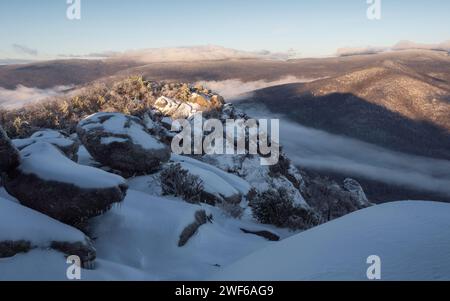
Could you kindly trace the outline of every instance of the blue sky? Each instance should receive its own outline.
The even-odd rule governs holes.
[[[245,50],[258,50],[285,51],[292,48],[296,49],[306,56],[333,54],[337,48],[351,46],[390,46],[401,40],[410,40],[423,43],[435,43],[450,39],[450,0],[382,0],[382,19],[378,21],[369,21],[366,16],[367,4],[365,0],[210,0],[81,0],[81,21],[70,21],[66,18],[67,0],[0,0],[0,58],[19,58],[37,56],[68,54],[78,55],[108,51],[121,51],[133,49],[199,45],[216,45]]]

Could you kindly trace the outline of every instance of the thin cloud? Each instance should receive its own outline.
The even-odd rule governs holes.
[[[31,88],[22,85],[18,85],[16,89],[11,90],[9,89],[5,89],[0,87],[0,108],[11,109],[19,108],[27,104],[34,103],[53,97],[59,96],[65,93],[69,90],[73,88],[73,86],[56,86],[52,88],[46,89]]]
[[[252,52],[239,50],[212,45],[207,46],[176,47],[172,48],[157,48],[138,50],[132,50],[113,56],[118,59],[126,59],[144,63],[167,62],[176,62],[218,60],[239,59],[260,59],[283,60],[294,58],[299,54],[291,50],[286,52],[279,52],[275,53],[265,50]]]
[[[256,81],[244,82],[239,79],[231,79],[220,81],[202,81],[197,83],[221,95],[229,102],[237,101],[250,96],[256,90],[267,88],[269,87],[287,84],[311,82],[318,79],[301,78],[293,76],[287,76],[278,80],[272,81],[260,80]]]
[[[114,57],[119,55],[120,54],[119,52],[111,51],[105,51],[103,52],[97,52],[86,54],[79,55],[73,54],[62,54],[58,55],[59,58],[70,59],[105,59]]]
[[[360,55],[375,54],[387,51],[390,48],[380,47],[366,46],[368,47],[351,47],[341,48],[337,50],[336,54],[341,57],[345,56]]]
[[[17,44],[13,44],[12,47],[13,48],[15,52],[17,52],[21,54],[24,54],[32,56],[38,56],[39,53],[37,49],[35,49],[28,47],[24,45]]]
[[[361,176],[389,184],[394,184],[421,190],[433,192],[440,192],[450,196],[450,161],[415,156],[393,151],[377,146],[353,139],[328,133],[320,130],[305,127],[299,124],[291,122],[281,115],[276,115],[269,112],[262,106],[251,105],[251,107],[241,104],[250,116],[258,118],[280,118],[280,140],[284,150],[297,166],[322,170],[348,173],[350,175]]]
[[[347,56],[358,55],[373,54],[391,51],[414,50],[431,50],[446,51],[450,51],[450,40],[441,43],[433,44],[418,43],[410,41],[401,41],[394,45],[395,46],[387,47],[368,46],[362,47],[351,47],[339,48],[336,52],[336,56]]]

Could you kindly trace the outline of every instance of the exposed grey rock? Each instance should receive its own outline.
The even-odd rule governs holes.
[[[83,120],[78,124],[77,131],[80,140],[95,160],[107,166],[120,171],[126,176],[131,176],[135,174],[140,174],[151,173],[158,169],[163,162],[167,162],[170,157],[170,148],[151,135],[145,127],[139,118],[117,113],[97,113]]]
[[[264,230],[262,231],[252,231],[241,228],[241,230],[243,233],[256,235],[264,238],[270,241],[279,241],[280,239],[281,238],[277,235],[269,231]]]

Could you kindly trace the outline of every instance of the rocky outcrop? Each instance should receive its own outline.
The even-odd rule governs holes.
[[[44,129],[34,133],[31,137],[24,139],[17,139],[13,140],[13,144],[20,150],[21,150],[30,145],[37,142],[46,142],[51,144],[55,146],[65,153],[67,157],[68,157],[74,161],[77,161],[77,155],[79,144],[62,133],[58,131],[49,129]]]
[[[135,174],[143,174],[150,173],[158,169],[162,163],[168,161],[170,157],[170,151],[169,147],[162,143],[149,133],[139,118],[117,113],[97,113],[81,121],[76,129],[80,140],[95,160],[105,165],[122,172],[124,176],[131,176]]]
[[[26,253],[33,249],[51,249],[59,251],[69,256],[74,255],[79,256],[82,264],[84,268],[92,268],[96,257],[96,251],[91,240],[80,231],[63,224],[49,217],[25,207],[11,201],[0,198],[0,258],[4,258],[11,257],[17,254]]]
[[[69,159],[53,145],[43,142],[38,142],[32,144],[21,151],[21,164],[15,169],[8,172],[4,179],[4,185],[8,192],[19,200],[21,204],[40,212],[67,224],[80,227],[90,218],[98,215],[106,211],[115,203],[121,202],[125,196],[127,188],[125,180],[119,176],[91,167],[79,165]]]
[[[194,87],[186,84],[166,84],[161,89],[161,91],[156,93],[161,95],[155,102],[153,106],[156,110],[165,116],[174,119],[184,119],[192,117],[195,113],[202,112],[206,114],[211,113],[219,113],[222,109],[225,103],[224,99],[219,95],[213,93],[209,90],[203,87],[198,85]]]
[[[320,214],[322,218],[322,222],[326,222],[338,218],[355,211],[371,206],[361,186],[356,180],[350,179],[346,179],[342,185],[342,186],[332,179],[310,172],[308,173],[304,172],[303,177],[305,180],[305,185],[302,190],[303,195],[310,206]]]
[[[6,133],[0,125],[0,173],[8,171],[14,168],[19,165],[20,159],[19,153],[16,147],[12,143]]]
[[[200,110],[200,106],[193,103],[183,102],[183,101],[162,96],[157,99],[154,105],[155,109],[156,109],[161,113],[166,116],[170,116],[173,120],[187,118],[192,116]]]

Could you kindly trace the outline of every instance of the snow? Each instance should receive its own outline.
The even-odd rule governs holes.
[[[293,233],[244,220],[230,219],[220,209],[203,204],[199,205],[189,204],[178,199],[153,196],[130,189],[123,203],[91,221],[91,229],[97,251],[96,269],[92,270],[82,270],[82,280],[336,280],[366,280],[367,259],[371,254],[382,257],[382,280],[450,280],[450,204],[430,202],[396,202],[368,208],[288,238]],[[12,258],[0,259],[0,280],[66,280],[65,275],[68,266],[64,255],[50,250],[37,249],[25,254],[19,254]],[[52,234],[51,239],[78,240],[83,236],[70,228],[43,216],[41,222],[36,216],[42,216],[10,201],[2,200],[0,213],[15,219],[4,222],[11,228],[3,228],[3,215],[0,220],[1,229],[8,229],[1,234],[40,240],[45,243]],[[194,215],[199,209],[213,215],[213,222],[202,226],[183,248],[177,247],[179,236],[183,229],[194,220]],[[241,228],[255,231],[268,230],[280,235],[284,240],[277,242],[269,242],[260,237],[242,233]],[[30,212],[30,217],[21,215],[20,221],[26,221],[30,231],[16,222],[19,215],[4,208],[14,206]]]
[[[226,197],[232,196],[238,194],[246,195],[251,188],[250,184],[243,179],[235,175],[225,172],[220,169],[213,166],[191,158],[179,155],[172,154],[171,160],[180,163],[184,169],[186,169],[192,174],[199,176],[204,181],[205,191],[213,193],[218,193]]]
[[[19,201],[14,197],[10,195],[9,194],[4,187],[0,187],[0,198],[2,198],[2,199],[17,203],[19,203]]]
[[[119,143],[123,143],[127,142],[127,140],[123,138],[113,137],[102,137],[101,140],[101,144],[105,144],[106,145],[111,144],[116,142]]]
[[[27,241],[31,242],[32,246],[37,246],[43,248],[49,247],[53,241],[66,242],[72,243],[85,241],[85,236],[80,231],[59,222],[47,216],[4,198],[0,198],[0,241]]]
[[[47,142],[54,145],[61,147],[69,147],[74,144],[74,141],[64,136],[60,132],[53,130],[49,129],[45,129],[34,133],[30,138],[22,139],[15,139],[11,142],[18,148],[21,149],[31,144],[38,142]]]
[[[241,175],[254,187],[260,192],[272,189],[276,190],[282,188],[286,189],[292,197],[294,203],[305,208],[310,206],[306,202],[301,194],[297,188],[287,179],[283,176],[277,177],[273,177],[269,175],[270,169],[266,166],[262,166],[259,160],[260,160],[258,156],[252,156],[254,157],[245,158],[240,169]]]
[[[52,181],[74,185],[81,188],[90,189],[96,189],[109,188],[121,185],[126,182],[122,177],[108,173],[102,170],[87,166],[77,164],[66,157],[57,149],[53,145],[43,142],[39,142],[26,147],[21,152],[22,161],[19,169],[26,174],[33,174],[46,181]]]
[[[176,119],[179,118],[189,118],[193,116],[198,112],[201,111],[201,107],[197,104],[178,100],[169,98],[164,96],[160,96],[156,101],[154,106],[159,111],[166,116],[170,116]]]
[[[96,161],[92,157],[85,147],[82,145],[81,145],[78,150],[77,156],[78,158],[78,164],[89,166],[100,166],[101,164]]]
[[[117,113],[97,113],[88,117],[78,124],[85,130],[88,131],[96,129],[100,129],[112,135],[111,140],[103,140],[107,137],[102,138],[102,141],[109,142],[120,142],[117,140],[113,140],[115,135],[129,137],[134,144],[138,145],[147,150],[164,149],[165,145],[153,137],[144,130],[144,126],[132,119],[132,117]]]
[[[113,208],[105,214],[92,220],[91,227],[97,252],[96,269],[90,271],[82,269],[82,280],[201,280],[209,277],[218,271],[219,267],[228,265],[260,248],[273,244],[260,237],[242,233],[241,228],[265,230],[270,228],[258,224],[232,219],[225,215],[217,208],[205,205],[193,205],[180,200],[157,197],[133,190],[129,190],[123,204]],[[50,251],[35,250],[26,254],[0,260],[0,279],[13,280],[66,280],[65,275],[68,266],[63,255]],[[183,248],[178,247],[179,236],[184,228],[194,221],[194,213],[199,210],[204,210],[213,215],[213,222],[202,226]]]
[[[162,196],[163,192],[161,186],[160,174],[158,171],[158,173],[150,175],[139,176],[128,179],[128,184],[129,188],[138,191],[146,193],[153,196]]]
[[[67,281],[66,273],[69,266],[66,262],[66,258],[63,254],[56,251],[50,250],[35,249],[26,254],[19,254],[12,258],[0,259],[0,281]],[[119,279],[128,279],[131,277],[135,280],[152,280],[144,272],[126,266],[96,259],[96,270],[82,270],[82,280],[111,281]]]
[[[227,267],[212,278],[219,280],[367,280],[366,273],[369,266],[366,261],[369,256],[376,255],[381,258],[382,280],[450,280],[450,204],[431,202],[406,201],[385,204],[362,210],[297,235],[256,252]]]

